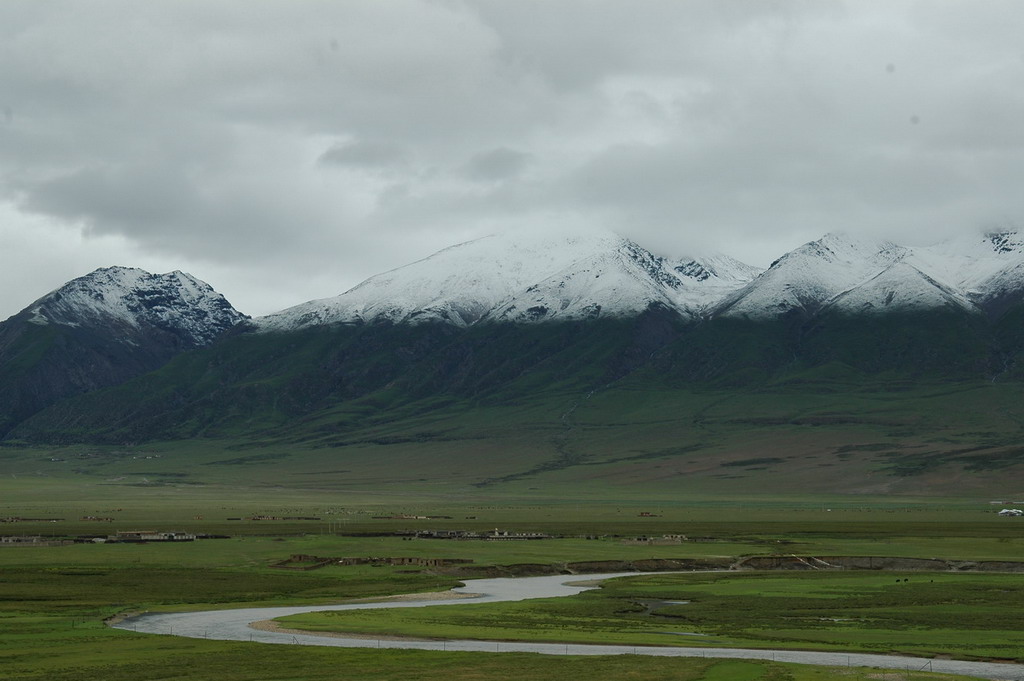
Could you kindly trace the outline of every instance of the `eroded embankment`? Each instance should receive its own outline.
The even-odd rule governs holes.
[[[733,565],[733,569],[760,570],[843,570],[932,571],[1024,572],[1024,562],[998,561],[968,561],[964,560],[908,558],[881,556],[752,556],[741,559]]]
[[[457,577],[476,578],[488,578],[586,574],[616,572],[635,572],[721,570],[730,569],[735,562],[733,558],[713,558],[709,559],[646,559],[627,561],[610,560],[557,563],[533,563],[481,566],[463,565],[434,568],[433,572]]]
[[[484,578],[587,574],[610,572],[633,572],[732,570],[867,570],[890,571],[966,571],[1024,573],[1024,562],[1000,561],[979,561],[909,558],[881,556],[815,556],[775,555],[733,558],[677,559],[647,559],[627,561],[608,560],[543,564],[535,563],[483,566],[461,565],[434,568],[433,572],[457,577]]]

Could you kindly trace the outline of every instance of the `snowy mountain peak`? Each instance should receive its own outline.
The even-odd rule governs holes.
[[[906,255],[908,249],[888,241],[874,241],[856,237],[845,233],[833,232],[797,248],[772,263],[772,267],[789,259],[798,259],[806,262],[815,261],[828,264],[849,265],[858,265],[865,262],[884,263],[896,262]]]
[[[71,281],[33,303],[28,309],[31,323],[78,327],[122,328],[136,331],[146,326],[155,327],[178,335],[187,346],[206,345],[228,328],[247,318],[232,307],[224,298],[207,284],[186,273],[178,271],[157,275],[137,268],[119,267],[105,267]]]
[[[608,316],[633,316],[653,306],[676,311],[683,319],[701,319],[718,316],[765,319],[791,314],[810,317],[826,310],[867,313],[930,308],[959,309],[973,313],[997,314],[1024,299],[1024,238],[1015,231],[976,233],[931,246],[909,246],[834,232],[802,245],[780,257],[764,272],[720,254],[675,259],[654,253],[635,242],[609,232],[508,234],[490,236],[449,247],[417,262],[371,278],[340,296],[306,303],[256,321],[258,329],[282,331],[324,324],[389,322],[396,323],[443,322],[459,326],[493,322],[524,323]]]
[[[777,260],[759,277],[724,300],[717,308],[716,313],[726,316],[760,319],[770,318],[796,311],[805,314],[814,314],[833,298],[878,274],[883,269],[903,260],[908,254],[908,249],[887,241],[870,241],[839,233],[830,233],[819,239],[800,246]]]
[[[1024,297],[1024,241],[1017,232],[1003,231],[980,235],[967,235],[929,246],[906,247],[887,241],[872,241],[833,233],[797,248],[778,259],[763,275],[725,300],[716,310],[720,315],[753,318],[769,318],[793,311],[812,315],[823,309],[863,313],[932,308],[958,308],[974,313],[997,314]]]
[[[652,305],[662,305],[688,316],[696,316],[725,290],[733,290],[750,280],[758,270],[721,255],[679,262],[653,254],[632,241],[609,232],[568,232],[494,235],[450,247],[414,263],[371,278],[338,297],[309,302],[257,320],[258,327],[272,332],[325,324],[350,323],[439,321],[461,326],[497,321],[530,322],[639,314]]]

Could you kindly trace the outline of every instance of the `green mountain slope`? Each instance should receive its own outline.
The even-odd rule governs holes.
[[[440,404],[488,405],[533,402],[552,392],[569,391],[583,394],[604,389],[625,379],[652,390],[727,388],[743,391],[813,382],[830,390],[847,391],[894,380],[936,382],[1014,379],[1021,335],[1012,321],[995,328],[978,316],[936,312],[917,315],[788,319],[767,323],[723,319],[686,325],[667,310],[653,309],[639,318],[535,325],[488,324],[462,330],[445,324],[344,326],[274,334],[240,333],[207,349],[181,354],[161,369],[116,387],[59,403],[15,428],[13,436],[40,441],[130,441],[220,435],[264,435],[283,429],[294,433],[298,421],[335,407],[366,402],[385,415],[396,409],[437,410]]]
[[[11,435],[24,443],[139,445],[176,452],[172,469],[149,470],[144,479],[207,483],[229,480],[329,488],[388,485],[522,491],[554,485],[703,492],[720,488],[744,492],[842,491],[875,494],[984,490],[1019,479],[1024,453],[1024,383],[1019,382],[1020,314],[1012,312],[995,325],[975,316],[934,313],[909,317],[787,319],[771,324],[727,320],[684,326],[671,314],[654,308],[638,319],[535,325],[482,325],[464,331],[447,325],[381,325],[326,328],[286,334],[237,334],[206,349],[183,353],[158,370],[115,387],[63,401],[22,422]],[[81,469],[96,475],[146,473],[147,466],[101,457]]]
[[[239,334],[205,350],[182,354],[159,370],[118,387],[60,403],[29,420],[14,431],[14,436],[47,441],[129,441],[214,435],[260,434],[290,425],[293,421],[342,404],[367,400],[381,410],[415,403],[460,400],[493,404],[534,399],[537,394],[569,386],[579,389],[605,384],[647,362],[652,353],[675,336],[673,316],[655,311],[638,319],[521,326],[495,325],[462,330],[446,325],[391,325],[327,328],[284,334]]]

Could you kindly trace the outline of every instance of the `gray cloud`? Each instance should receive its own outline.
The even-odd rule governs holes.
[[[501,229],[590,225],[617,230],[669,252],[713,247],[764,264],[788,249],[836,228],[918,242],[994,223],[1020,221],[1024,208],[1015,180],[1024,174],[1024,10],[1013,0],[926,3],[801,0],[637,0],[524,0],[520,2],[242,2],[13,2],[0,3],[0,202],[5,209],[0,239],[44,260],[55,234],[65,233],[85,251],[99,243],[111,255],[211,273],[245,312],[264,313],[306,298],[333,295],[367,277],[458,241]],[[9,265],[0,269],[1,308],[9,314],[42,292],[22,292]],[[66,279],[76,275],[66,254],[38,266]],[[49,241],[32,241],[42,219]]]
[[[360,141],[332,146],[319,157],[318,161],[323,164],[375,168],[385,168],[403,164],[409,161],[409,154],[400,146],[388,143]]]
[[[531,161],[531,155],[526,153],[506,148],[496,148],[473,156],[462,169],[463,174],[471,180],[490,181],[506,180],[520,175]]]

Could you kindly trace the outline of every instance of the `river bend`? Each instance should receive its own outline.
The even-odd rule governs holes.
[[[388,639],[302,634],[254,629],[253,623],[306,612],[386,608],[429,607],[471,603],[504,602],[575,595],[593,587],[595,581],[624,576],[636,576],[639,572],[466,580],[465,585],[452,591],[473,597],[447,600],[423,599],[326,605],[232,609],[176,613],[147,613],[127,618],[112,626],[122,629],[153,634],[279,644],[349,647],[490,652],[526,652],[563,655],[610,655],[631,654],[652,656],[762,659],[813,665],[874,667],[901,670],[926,670],[1010,681],[1024,680],[1024,665],[920,658],[871,654],[752,649],[509,642],[505,641]]]

